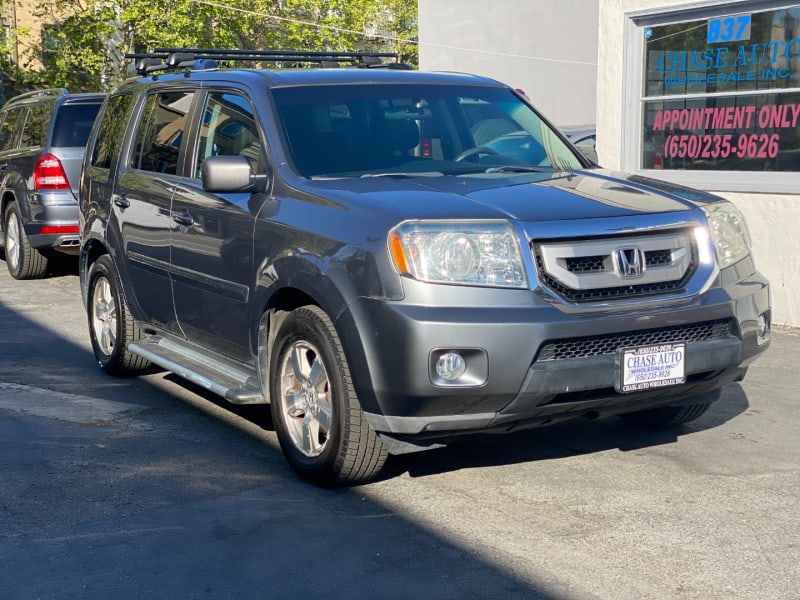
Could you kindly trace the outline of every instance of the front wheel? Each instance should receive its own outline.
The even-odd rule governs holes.
[[[269,376],[272,417],[282,450],[293,469],[303,478],[318,485],[352,485],[367,482],[379,473],[388,455],[378,436],[367,422],[357,398],[339,337],[329,317],[318,307],[309,305],[297,309],[290,313],[280,325],[275,341]]]
[[[695,397],[696,403],[679,406],[671,406],[655,408],[621,415],[622,419],[627,423],[636,426],[652,428],[674,427],[700,418],[722,394],[720,389]]]
[[[88,298],[87,311],[91,341],[95,357],[100,367],[108,373],[116,376],[137,375],[146,372],[150,369],[150,362],[128,351],[128,343],[139,339],[139,331],[128,308],[117,272],[109,256],[103,254],[91,267],[88,280]]]
[[[11,202],[6,209],[4,216],[4,249],[7,267],[9,272],[14,279],[21,280],[26,280],[42,278],[47,274],[49,262],[49,256],[31,245],[25,232],[20,211],[16,202]]]

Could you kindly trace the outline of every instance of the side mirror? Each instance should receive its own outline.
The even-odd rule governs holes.
[[[229,193],[262,192],[266,190],[268,181],[268,174],[253,174],[250,161],[246,157],[238,155],[229,156],[212,156],[205,159],[202,166],[202,183],[203,189],[210,192]]]

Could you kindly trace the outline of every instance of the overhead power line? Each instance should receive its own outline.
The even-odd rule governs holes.
[[[257,11],[232,6],[207,0],[192,0],[192,2],[213,7],[262,17],[276,21],[280,21],[343,33],[347,33],[364,37],[382,39],[394,42],[412,43],[416,45],[437,48],[496,56],[507,58],[515,58],[547,62],[586,65],[596,67],[597,63],[593,62],[559,59],[526,55],[479,49],[459,47],[420,41],[379,34],[367,34],[363,32],[324,24],[310,22],[292,18],[279,16]]]

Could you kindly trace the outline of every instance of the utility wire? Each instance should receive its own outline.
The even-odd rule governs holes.
[[[378,34],[367,34],[363,32],[334,26],[304,21],[287,17],[278,16],[243,8],[235,7],[208,0],[192,0],[194,3],[252,15],[261,16],[268,19],[319,28],[342,33],[346,33],[365,37],[382,39],[387,41],[407,43],[422,46],[496,56],[507,58],[516,58],[547,62],[584,65],[597,67],[597,62],[590,62],[540,57],[486,50],[459,47],[411,40],[394,36]]]

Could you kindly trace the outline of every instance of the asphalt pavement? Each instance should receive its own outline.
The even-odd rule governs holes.
[[[752,366],[744,383],[727,386],[720,402],[698,421],[673,431],[651,432],[630,429],[620,421],[578,422],[454,445],[441,450],[394,458],[377,482],[351,489],[323,490],[300,481],[283,461],[266,408],[233,407],[165,372],[129,380],[107,377],[93,362],[74,264],[67,262],[56,276],[33,282],[14,282],[0,261],[0,596],[3,600],[139,598],[537,598],[557,600],[610,599],[794,599],[800,597],[800,410],[800,333],[789,330],[775,332],[769,352]]]

